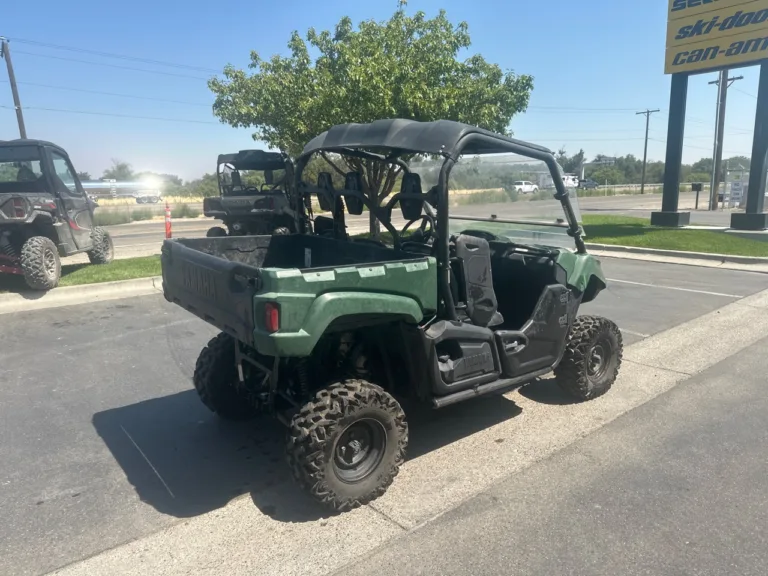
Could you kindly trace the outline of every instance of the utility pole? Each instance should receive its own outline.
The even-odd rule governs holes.
[[[17,118],[20,136],[21,139],[26,139],[27,137],[21,105],[14,72],[7,38],[0,36],[0,57],[5,59]]]
[[[644,190],[646,175],[647,151],[648,144],[649,130],[649,122],[651,114],[661,111],[659,109],[653,110],[646,109],[646,111],[637,112],[636,115],[646,115],[646,126],[645,139],[644,154],[642,171],[641,188],[641,194],[644,194]]]
[[[727,97],[727,90],[735,81],[743,79],[743,76],[728,78],[729,71],[726,69],[720,71],[718,80],[709,82],[710,85],[714,84],[718,86],[718,98],[716,118],[716,125],[714,142],[713,165],[710,194],[710,210],[717,210],[718,189],[721,177],[721,169],[723,149],[725,120]]]

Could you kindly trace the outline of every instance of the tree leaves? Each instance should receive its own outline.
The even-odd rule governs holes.
[[[533,84],[533,77],[502,70],[498,65],[488,62],[479,54],[460,58],[471,44],[467,22],[452,24],[443,9],[431,20],[421,10],[410,17],[405,11],[406,1],[400,0],[394,14],[386,21],[364,20],[355,28],[349,16],[341,18],[332,32],[309,29],[303,38],[295,31],[288,41],[290,56],[276,55],[265,61],[255,52],[251,54],[250,74],[227,65],[222,77],[211,79],[209,86],[216,96],[213,111],[220,120],[235,127],[253,127],[253,137],[297,157],[308,141],[334,125],[354,122],[365,123],[384,118],[402,118],[424,121],[450,119],[506,134],[512,117],[527,108]],[[390,192],[395,181],[393,165],[377,172],[370,161],[355,160],[353,164],[362,168],[370,197],[384,199]]]

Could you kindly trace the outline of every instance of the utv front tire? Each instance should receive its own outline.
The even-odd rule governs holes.
[[[336,383],[317,392],[314,399],[305,404],[291,420],[287,450],[288,462],[299,485],[316,500],[335,511],[345,511],[361,506],[383,495],[397,474],[404,459],[408,441],[408,425],[403,410],[395,399],[380,387],[362,380],[350,380]]]
[[[57,248],[53,241],[46,237],[37,236],[29,239],[22,246],[20,262],[27,285],[32,289],[46,291],[57,287],[60,279],[61,271],[61,264]]]
[[[256,410],[245,395],[238,387],[239,380],[235,359],[235,340],[226,333],[221,333],[209,341],[200,354],[197,360],[193,378],[195,388],[204,405],[223,419],[236,421],[250,419],[256,415]]]
[[[226,230],[224,228],[216,226],[209,229],[206,233],[206,237],[223,237],[228,235]]]
[[[613,385],[621,365],[623,353],[623,344],[621,332],[614,322],[604,318],[592,316],[577,317],[567,337],[565,353],[560,363],[554,371],[557,383],[567,393],[580,400],[590,400],[605,394]]]
[[[93,229],[91,234],[93,246],[91,251],[87,252],[91,264],[99,265],[108,264],[112,262],[114,258],[114,247],[112,239],[108,231],[101,227],[97,227]]]

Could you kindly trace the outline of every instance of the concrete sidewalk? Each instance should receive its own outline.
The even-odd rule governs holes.
[[[54,572],[66,576],[119,574],[124,575],[250,575],[325,574],[338,570],[397,537],[402,537],[502,482],[513,479],[559,451],[694,376],[712,368],[765,339],[768,334],[768,291],[763,291],[627,347],[619,380],[609,394],[590,403],[570,404],[560,394],[548,378],[516,392],[486,401],[482,419],[477,411],[467,420],[460,406],[439,413],[437,418],[454,419],[456,427],[465,431],[452,442],[432,445],[428,425],[414,435],[411,457],[386,495],[368,506],[343,515],[324,518],[309,509],[304,499],[281,500],[278,488],[267,488],[259,494],[260,508],[247,496],[235,500],[223,508],[185,520],[168,528]],[[446,552],[453,543],[443,535],[442,543]],[[378,572],[393,573],[391,563]],[[528,493],[524,488],[517,494],[524,499]]]

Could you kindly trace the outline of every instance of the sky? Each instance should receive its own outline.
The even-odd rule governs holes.
[[[288,53],[287,42],[293,29],[304,34],[308,28],[331,29],[346,14],[356,23],[368,19],[386,20],[396,9],[396,0],[368,2],[349,0],[270,2],[230,2],[223,6],[195,0],[184,3],[138,0],[128,4],[89,0],[36,0],[34,14],[24,2],[7,2],[0,25],[0,35],[9,38],[28,136],[52,141],[67,149],[77,169],[98,177],[114,158],[131,163],[135,169],[177,174],[188,181],[215,170],[216,155],[256,147],[249,130],[222,125],[211,113],[212,96],[205,81],[229,64],[245,69],[253,49],[263,57]],[[477,52],[506,70],[535,76],[529,111],[513,118],[511,127],[516,137],[573,153],[583,147],[589,159],[597,154],[616,156],[630,153],[642,158],[645,120],[637,111],[657,108],[662,111],[651,116],[648,160],[664,160],[670,77],[663,74],[667,0],[632,2],[616,0],[541,0],[537,2],[493,0],[409,0],[407,11],[423,10],[430,18],[443,8],[452,22],[467,21],[473,45],[461,58]],[[751,155],[759,67],[734,70],[745,78],[735,83],[728,95],[724,156]],[[711,156],[717,88],[708,84],[717,74],[694,75],[689,82],[684,163]],[[0,140],[19,137],[11,94],[4,69],[0,67]],[[125,56],[121,60],[49,45]],[[175,64],[168,67],[129,59],[148,59]]]

